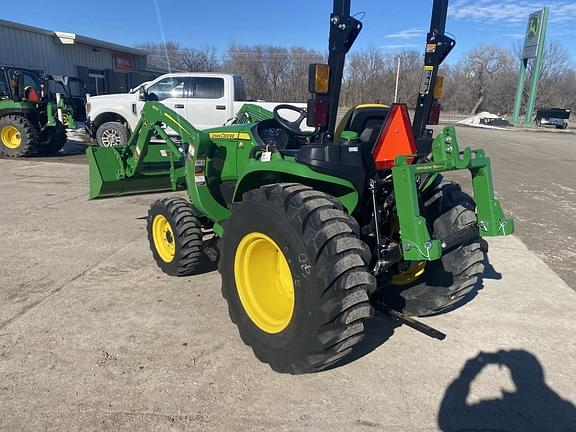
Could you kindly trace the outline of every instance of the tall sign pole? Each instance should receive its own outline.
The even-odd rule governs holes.
[[[531,82],[530,92],[526,111],[526,115],[524,124],[527,126],[531,126],[533,122],[533,113],[537,96],[538,86],[542,65],[542,60],[544,52],[546,31],[547,31],[547,25],[549,9],[547,7],[542,10],[542,14],[539,29],[539,42],[536,49],[536,57],[534,61]]]
[[[542,65],[547,27],[549,8],[545,8],[531,14],[529,18],[522,55],[512,118],[512,124],[520,124],[519,118],[522,102],[526,72],[529,60],[534,59],[531,77],[530,90],[524,121],[524,125],[531,126]]]
[[[519,124],[519,116],[521,108],[523,95],[524,91],[524,86],[526,74],[528,59],[521,59],[520,65],[520,69],[518,77],[516,92],[512,118],[511,122],[515,125]]]

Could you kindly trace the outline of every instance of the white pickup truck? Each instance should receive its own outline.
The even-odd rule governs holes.
[[[152,81],[143,84],[149,100],[157,100],[187,119],[194,126],[199,129],[221,126],[234,117],[247,100],[242,78],[236,75],[219,73],[190,73],[172,73],[163,75]],[[101,146],[122,145],[126,143],[132,130],[136,127],[144,103],[137,88],[130,93],[105,95],[90,97],[86,104],[87,114],[86,129],[92,138]],[[250,101],[249,103],[258,105],[271,111],[280,103]],[[306,108],[306,104],[299,103],[293,105]],[[290,120],[290,115],[282,115]]]

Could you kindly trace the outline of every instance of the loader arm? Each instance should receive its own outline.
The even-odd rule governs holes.
[[[126,162],[125,173],[126,177],[133,177],[141,172],[142,164],[148,152],[151,139],[155,133],[163,139],[170,153],[170,161],[184,160],[183,147],[198,141],[198,130],[191,125],[187,120],[160,103],[156,102],[147,102],[143,108],[140,119],[128,143],[124,149],[122,156]],[[181,138],[183,146],[178,146],[167,134],[164,128],[164,125],[169,127],[178,132]]]
[[[182,117],[160,103],[149,101],[144,105],[140,119],[127,145],[110,148],[102,147],[91,147],[86,151],[90,164],[90,199],[102,197],[123,195],[135,191],[139,193],[163,190],[183,190],[186,186],[186,178],[185,157],[189,148],[199,144],[199,131]],[[165,131],[166,126],[178,132],[182,142],[178,145]],[[156,136],[166,141],[161,145],[151,144],[151,139]],[[165,174],[169,171],[169,177]]]

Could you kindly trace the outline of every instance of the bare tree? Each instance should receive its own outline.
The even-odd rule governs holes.
[[[556,42],[552,40],[546,47],[544,51],[537,96],[537,105],[548,106],[574,106],[576,87],[570,85],[571,77],[574,77],[574,71],[571,66],[569,53]],[[528,94],[528,86],[533,73],[534,62],[531,62],[528,69],[525,93]]]
[[[397,53],[397,56],[400,60],[400,74],[398,98],[399,102],[407,103],[409,106],[414,107],[417,100],[422,72],[423,60],[423,56],[419,53],[415,51],[404,51]],[[396,64],[394,61],[393,68],[395,74]]]
[[[210,72],[220,70],[221,66],[217,53],[216,47],[196,48],[183,47],[176,42],[168,41],[165,43],[156,43],[148,42],[137,45],[137,47],[147,52],[148,65],[154,66],[173,71],[204,72]]]
[[[326,62],[327,56],[321,52],[300,47],[285,47],[265,45],[250,46],[231,44],[221,62],[216,48],[196,48],[184,47],[175,42],[160,43],[145,43],[138,46],[147,52],[149,64],[171,70],[190,71],[212,71],[221,70],[243,76],[248,94],[251,98],[303,103],[307,97],[308,64]],[[479,45],[466,52],[459,61],[443,66],[440,74],[445,76],[443,105],[446,110],[476,114],[480,110],[503,114],[512,112],[520,58],[520,46],[508,50],[496,45]],[[393,102],[396,70],[399,58],[401,64],[398,99],[413,108],[416,101],[422,72],[423,59],[421,53],[413,51],[383,52],[380,48],[372,46],[352,53],[347,61],[340,103],[348,107],[363,103],[379,102],[388,104]],[[537,105],[554,106],[576,109],[576,72],[567,51],[554,41],[546,45],[537,98]],[[525,103],[529,92],[529,80],[534,62],[529,62],[524,92]]]
[[[307,95],[308,65],[312,63],[320,63],[325,61],[325,56],[316,51],[298,47],[278,47],[265,45],[245,46],[230,44],[223,67],[225,71],[243,76],[246,84],[246,91],[250,97],[256,99],[277,100],[299,102],[305,102]]]
[[[504,69],[506,65],[513,63],[509,53],[500,47],[493,45],[488,46],[479,46],[469,51],[466,55],[464,61],[464,73],[470,86],[474,89],[473,95],[475,102],[469,113],[476,114],[483,104],[488,88],[497,78],[498,73]]]

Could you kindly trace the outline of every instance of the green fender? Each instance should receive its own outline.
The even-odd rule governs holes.
[[[303,164],[295,162],[293,158],[284,158],[275,152],[268,163],[258,160],[250,161],[240,173],[234,194],[233,201],[241,201],[244,193],[264,185],[283,182],[291,182],[300,183],[329,194],[339,199],[348,212],[352,213],[358,204],[359,196],[358,192],[350,181],[315,171]]]

